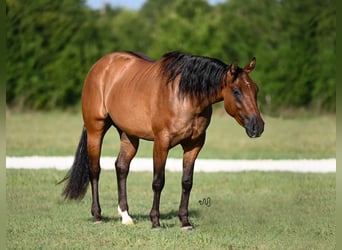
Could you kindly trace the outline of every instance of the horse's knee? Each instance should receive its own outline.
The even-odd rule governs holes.
[[[127,165],[120,163],[116,162],[115,164],[115,168],[117,173],[124,174],[128,172],[128,170]]]
[[[129,164],[128,164],[125,162],[119,159],[117,159],[115,163],[115,167],[117,174],[124,175],[124,176],[128,174],[129,168]]]
[[[155,192],[159,192],[163,189],[165,182],[165,175],[163,174],[159,174],[155,175],[155,176],[153,180],[152,187]]]
[[[185,177],[183,177],[182,180],[182,188],[187,191],[190,191],[192,188],[193,182],[191,177],[187,176]]]

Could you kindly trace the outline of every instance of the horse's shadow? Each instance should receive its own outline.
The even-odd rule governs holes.
[[[180,227],[180,222],[178,218],[178,210],[172,210],[166,213],[160,213],[160,219],[161,227],[164,228]],[[131,214],[130,214],[135,224],[138,224],[143,223],[147,221],[150,222],[150,217],[148,213],[146,214],[137,213],[133,213]],[[102,215],[102,223],[109,223],[115,221],[120,221],[121,223],[121,219],[119,215],[113,216]],[[191,223],[191,219],[198,218],[200,213],[197,209],[189,211],[189,217]],[[92,217],[87,220],[92,221]]]

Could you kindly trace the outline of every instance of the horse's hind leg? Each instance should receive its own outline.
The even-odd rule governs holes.
[[[120,135],[121,142],[120,146],[120,150],[119,154],[115,163],[117,179],[118,189],[118,211],[122,219],[122,224],[133,224],[133,219],[129,216],[128,211],[129,210],[127,200],[127,195],[126,186],[127,178],[129,171],[130,163],[137,151],[139,144],[139,140],[137,137],[129,136],[125,133],[121,132]]]
[[[100,167],[100,159],[102,143],[103,138],[106,132],[112,124],[111,119],[105,119],[103,120],[95,120],[91,122],[87,122],[85,125],[87,129],[87,135],[88,139],[87,142],[87,146],[89,161],[89,177],[91,185],[92,191],[92,203],[91,212],[94,218],[94,222],[102,222],[101,209],[99,199],[98,185],[101,168]]]

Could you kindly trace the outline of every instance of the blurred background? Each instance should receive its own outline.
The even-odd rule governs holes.
[[[260,87],[259,104],[263,114],[276,115],[285,110],[295,111],[304,109],[314,113],[336,113],[336,1],[328,0],[209,0],[177,0],[171,1],[155,0],[122,1],[44,0],[26,1],[6,0],[7,14],[7,75],[6,96],[8,109],[25,110],[79,109],[80,99],[83,81],[90,67],[102,56],[113,51],[124,51],[128,50],[143,53],[157,60],[166,52],[176,50],[217,58],[229,64],[236,58],[240,66],[244,66],[254,55],[257,59],[257,68],[251,75]]]

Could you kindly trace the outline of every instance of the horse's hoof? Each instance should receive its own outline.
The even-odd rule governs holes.
[[[102,216],[100,215],[95,216],[93,218],[93,222],[94,224],[98,224],[102,223]]]
[[[134,223],[132,219],[130,218],[125,218],[125,220],[123,216],[122,220],[122,224],[125,225],[133,225]]]
[[[122,224],[126,225],[130,225],[134,224],[133,220],[132,219],[129,215],[127,211],[122,211],[118,205],[118,212],[119,214],[122,218]]]
[[[96,224],[102,224],[104,222],[101,220],[94,220],[93,224],[95,225]]]
[[[186,231],[190,231],[194,229],[192,225],[187,225],[189,226],[185,226],[181,227],[181,230]]]

